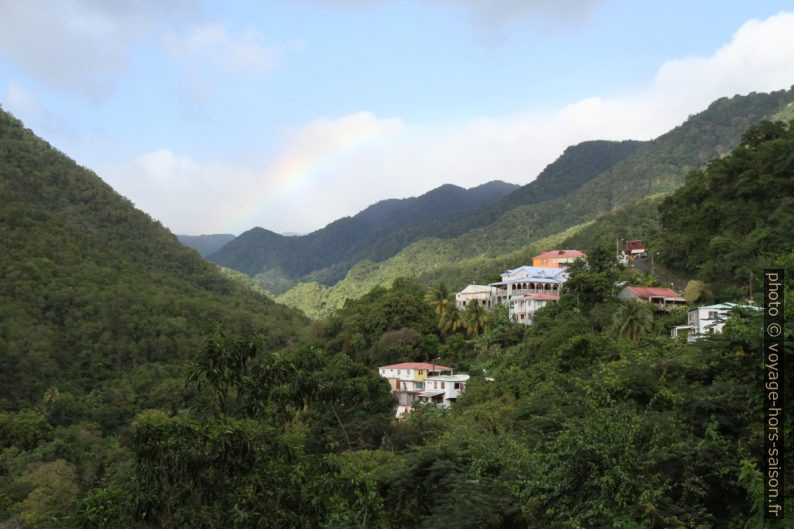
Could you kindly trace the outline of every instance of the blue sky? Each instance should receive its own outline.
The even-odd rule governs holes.
[[[446,182],[470,187],[496,178],[524,185],[570,144],[589,139],[648,139],[662,133],[723,95],[788,88],[794,83],[794,17],[783,2],[643,2],[580,0],[311,0],[244,2],[56,0],[0,1],[0,104],[49,142],[94,171],[135,204],[177,233],[238,233],[256,225],[279,231],[308,232],[384,198],[414,196]]]

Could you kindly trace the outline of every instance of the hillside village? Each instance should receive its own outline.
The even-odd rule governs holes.
[[[489,311],[498,306],[506,306],[511,322],[531,326],[535,312],[550,303],[558,302],[570,275],[567,268],[578,260],[586,261],[587,253],[574,249],[558,249],[540,253],[532,258],[532,264],[510,269],[501,274],[501,280],[486,285],[473,283],[454,295],[456,309],[463,311],[473,304]],[[453,374],[453,368],[439,364],[424,362],[405,362],[378,367],[378,374],[389,382],[390,389],[397,401],[395,417],[400,420],[417,405],[434,405],[438,407],[449,408],[465,390],[470,377],[467,373]],[[685,339],[690,343],[721,332],[733,312],[738,309],[760,310],[752,305],[725,302],[692,307],[687,312],[687,324],[671,326],[670,335],[672,339]],[[688,306],[683,293],[667,287],[651,287],[635,285],[618,285],[623,287],[616,296],[619,301],[645,303],[658,313],[666,313]],[[630,239],[618,253],[616,262],[628,267],[649,255],[644,241]]]

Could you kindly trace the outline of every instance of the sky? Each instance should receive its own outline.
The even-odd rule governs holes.
[[[94,172],[143,210],[177,234],[240,233],[257,225],[278,232],[307,233],[383,199],[415,196],[448,182],[467,188],[497,179],[522,185],[530,182],[569,145],[592,139],[651,139],[669,130],[719,97],[789,88],[794,81],[794,5],[778,1],[683,1],[651,2],[592,0],[281,0],[210,2],[195,0],[0,0],[0,105],[52,145]]]

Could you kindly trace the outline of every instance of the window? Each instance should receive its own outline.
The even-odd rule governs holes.
[[[445,389],[445,383],[443,382],[441,382],[441,389]]]
[[[718,317],[718,312],[716,311],[709,311],[708,315],[708,319],[717,319]]]
[[[454,383],[454,389],[460,389],[460,384],[458,383]]]
[[[415,382],[415,389],[424,389],[424,383],[422,382]]]

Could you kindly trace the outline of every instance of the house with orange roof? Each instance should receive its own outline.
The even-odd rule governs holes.
[[[557,268],[567,265],[578,259],[587,257],[585,253],[578,250],[567,249],[569,250],[555,250],[544,252],[532,258],[532,265],[536,267],[542,267]]]

